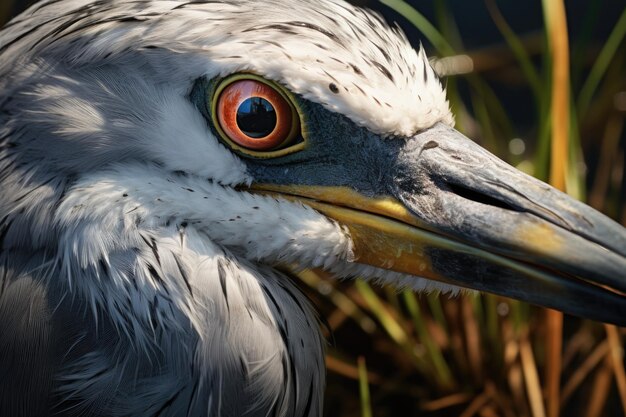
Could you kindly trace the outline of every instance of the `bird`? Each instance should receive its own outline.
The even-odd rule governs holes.
[[[602,214],[546,184],[516,170],[456,130],[444,86],[430,64],[423,47],[413,48],[402,31],[374,12],[337,0],[42,0],[9,22],[0,33],[0,416],[321,416],[325,376],[324,343],[316,309],[297,287],[296,273],[318,268],[341,280],[357,277],[395,287],[455,294],[464,289],[491,292],[608,323],[626,325],[626,229]]]

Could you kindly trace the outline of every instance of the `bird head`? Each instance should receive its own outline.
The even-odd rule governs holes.
[[[47,253],[70,287],[83,292],[96,304],[124,303],[130,293],[149,298],[163,286],[150,270],[133,267],[135,257],[150,255],[151,239],[158,236],[169,251],[196,257],[216,247],[249,264],[266,267],[323,268],[340,277],[360,276],[403,287],[457,291],[460,287],[495,293],[607,322],[626,324],[626,229],[596,211],[545,184],[514,169],[455,130],[445,91],[422,49],[415,51],[399,29],[389,27],[378,15],[340,1],[115,1],[47,0],[32,7],[0,33],[0,174],[5,248],[29,248]],[[117,279],[100,279],[107,270],[118,270]],[[92,271],[93,279],[76,279],[79,271]],[[126,281],[134,273],[133,287]]]

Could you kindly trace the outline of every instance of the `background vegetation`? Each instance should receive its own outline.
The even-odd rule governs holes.
[[[400,293],[388,288],[374,288],[364,282],[336,282],[318,271],[302,273],[303,288],[318,306],[327,323],[329,373],[325,415],[329,417],[376,416],[478,416],[487,417],[626,416],[626,379],[623,350],[624,329],[574,318],[492,295],[464,295],[453,299],[435,294]],[[533,0],[525,3],[490,0],[435,0],[428,2],[393,0],[352,1],[378,10],[391,20],[397,20],[416,45],[422,40],[444,78],[459,130],[515,166],[562,189],[626,224],[625,118],[626,114],[626,5],[619,1]],[[26,0],[0,0],[0,24],[27,6]]]

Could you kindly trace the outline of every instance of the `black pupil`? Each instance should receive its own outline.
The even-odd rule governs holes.
[[[237,111],[237,123],[240,130],[248,136],[254,138],[262,138],[268,136],[275,129],[277,120],[276,112],[272,104],[266,99],[259,97],[251,97],[242,102]]]

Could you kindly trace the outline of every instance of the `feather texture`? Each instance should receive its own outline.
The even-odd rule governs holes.
[[[382,136],[409,135],[440,122],[453,124],[445,93],[422,51],[415,52],[399,29],[389,28],[379,16],[339,1],[267,1],[44,0],[13,20],[0,34],[0,326],[0,415],[44,416],[54,412],[84,416],[320,416],[324,381],[323,348],[315,312],[287,275],[274,268],[287,263],[299,268],[323,267],[342,277],[360,274],[421,288],[453,289],[447,286],[352,263],[352,242],[346,230],[309,207],[248,193],[237,187],[253,181],[245,163],[216,139],[210,125],[188,98],[194,80],[250,71],[282,84],[303,99],[315,102]],[[24,372],[16,383],[4,376],[17,374]]]

